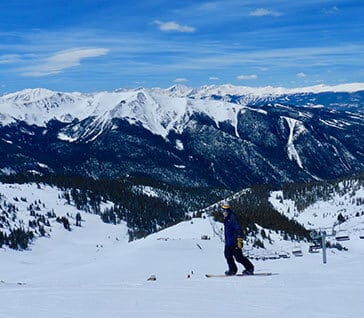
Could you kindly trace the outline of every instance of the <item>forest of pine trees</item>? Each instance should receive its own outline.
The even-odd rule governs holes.
[[[256,236],[259,232],[259,231],[255,224],[257,224],[264,228],[283,233],[284,238],[287,239],[304,240],[302,239],[310,240],[309,232],[301,225],[295,221],[289,219],[274,209],[268,199],[272,188],[269,186],[261,185],[263,186],[254,186],[252,187],[242,195],[231,202],[232,208],[236,214],[239,222],[242,226],[244,239],[249,235]],[[220,221],[222,221],[221,213],[215,213],[216,218]],[[263,238],[266,233],[260,233]]]
[[[211,205],[232,194],[232,192],[225,189],[193,188],[168,184],[140,176],[114,180],[97,180],[89,178],[66,176],[55,176],[23,175],[0,176],[0,182],[9,183],[29,183],[46,184],[58,187],[63,192],[62,196],[69,204],[73,204],[80,210],[99,215],[104,222],[116,224],[123,220],[128,224],[130,241],[139,238],[189,218],[187,212],[194,212],[195,216],[201,216],[200,210]],[[231,202],[233,208],[244,231],[244,237],[255,236],[259,233],[263,237],[268,235],[259,231],[256,224],[266,229],[278,232],[286,239],[311,240],[307,230],[301,225],[276,211],[268,199],[271,191],[279,189],[264,185],[253,186]],[[294,200],[297,208],[300,211],[320,199],[331,199],[335,193],[342,193],[353,195],[364,183],[364,173],[353,177],[340,180],[285,185],[281,188],[284,198]],[[12,229],[8,236],[1,231],[6,222],[4,215],[0,216],[0,246],[5,245],[18,249],[25,249],[36,233],[41,236],[47,234],[44,228],[48,221],[36,213],[37,204],[41,204],[40,200],[29,205],[30,213],[34,214],[36,220],[29,224],[30,231],[23,228]],[[63,223],[66,230],[71,230],[67,218],[57,218],[57,222]],[[211,209],[207,212],[213,214],[216,219],[222,221],[221,212]],[[101,210],[101,204],[108,201],[114,202],[113,206],[106,209]],[[146,186],[152,188],[156,195],[149,195],[143,191]],[[9,212],[14,213],[15,206],[8,206]],[[262,242],[256,241],[257,246],[263,246]],[[48,218],[57,217],[50,212]],[[357,204],[362,204],[359,197]]]
[[[282,187],[284,199],[290,199],[294,201],[298,211],[302,211],[309,206],[319,200],[327,201],[333,198],[337,194],[341,196],[348,193],[350,196],[354,196],[356,191],[364,186],[364,172],[362,172],[353,176],[339,179],[306,183],[293,183],[287,184]],[[360,205],[363,203],[360,197],[356,205]]]
[[[7,183],[24,183],[33,182],[38,184],[42,183],[55,186],[62,190],[64,199],[69,203],[75,205],[78,209],[99,215],[104,222],[116,224],[122,220],[128,223],[130,240],[141,238],[158,230],[180,222],[186,218],[186,212],[190,212],[209,205],[221,199],[232,192],[223,189],[195,188],[171,185],[142,177],[133,177],[117,180],[99,180],[77,177],[48,175],[50,176],[28,175],[21,175],[3,176],[0,181]],[[150,196],[143,192],[143,186],[152,187],[160,192],[158,197]],[[109,201],[114,202],[113,207],[101,211],[100,204]]]
[[[8,246],[13,249],[22,250],[26,249],[32,240],[34,236],[33,232],[32,231],[28,231],[21,228],[18,228],[10,230],[10,234],[2,233],[4,232],[0,231],[0,248],[5,245]]]

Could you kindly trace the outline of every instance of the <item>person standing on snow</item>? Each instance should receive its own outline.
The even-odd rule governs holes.
[[[224,273],[228,276],[231,276],[237,273],[238,269],[235,263],[234,258],[237,262],[242,264],[246,268],[243,272],[244,275],[254,275],[254,268],[253,264],[249,260],[249,259],[243,256],[242,251],[243,241],[242,236],[242,232],[237,220],[235,213],[231,210],[229,202],[224,201],[221,206],[224,218],[225,247],[224,251],[224,255],[226,259],[228,266],[228,270]]]

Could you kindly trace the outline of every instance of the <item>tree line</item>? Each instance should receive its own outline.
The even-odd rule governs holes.
[[[115,224],[125,220],[129,229],[129,238],[132,240],[143,237],[156,231],[178,223],[186,219],[186,212],[194,211],[219,200],[232,192],[224,189],[200,188],[186,187],[178,185],[173,185],[141,176],[126,177],[121,179],[96,179],[73,176],[68,176],[21,174],[0,177],[0,181],[7,183],[28,183],[45,184],[58,187],[62,193],[62,197],[70,204],[74,204],[77,209],[100,215],[101,219],[105,222]],[[150,195],[145,187],[153,188],[157,195]],[[111,207],[103,208],[101,204],[105,204],[112,201]]]
[[[222,189],[185,187],[180,185],[175,185],[151,179],[141,175],[115,179],[96,179],[74,176],[39,175],[29,174],[19,174],[0,177],[0,181],[6,183],[28,183],[45,184],[58,187],[62,192],[61,196],[70,204],[75,205],[77,209],[91,213],[98,214],[104,222],[116,224],[122,221],[126,222],[129,229],[129,239],[134,240],[188,219],[193,211],[195,216],[201,216],[202,209],[215,203],[233,194],[230,190]],[[268,185],[254,185],[231,202],[233,208],[237,214],[238,220],[242,227],[244,237],[260,235],[263,239],[269,237],[266,231],[258,229],[257,225],[269,230],[281,233],[285,239],[304,240],[310,240],[308,232],[302,225],[275,210],[269,200],[271,190],[282,190],[284,198],[294,200],[298,209],[301,210],[320,199],[324,198],[328,199],[333,197],[336,193],[349,194],[353,195],[364,183],[364,173],[352,177],[329,181],[305,183],[292,183],[279,188]],[[23,227],[18,227],[7,234],[0,231],[0,246],[5,245],[21,248],[26,247],[36,234]],[[38,234],[47,235],[43,229],[46,221],[39,217],[34,225]],[[217,220],[222,221],[222,214],[212,209],[208,212],[213,214]],[[67,217],[56,219],[67,228]],[[263,247],[263,243],[257,240],[257,246]],[[4,215],[0,225],[5,224]]]

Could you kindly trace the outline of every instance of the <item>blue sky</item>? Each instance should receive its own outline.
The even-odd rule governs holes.
[[[213,0],[209,1],[187,0],[53,0],[0,0],[0,93],[16,91],[26,88],[42,87],[62,91],[79,91],[86,92],[136,87],[168,87],[178,83],[194,87],[203,85],[228,83],[245,86],[268,86],[300,87],[321,84],[332,85],[364,81],[364,1],[338,0],[269,1],[263,0]]]

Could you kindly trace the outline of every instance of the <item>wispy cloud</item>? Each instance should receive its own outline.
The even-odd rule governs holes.
[[[185,59],[182,63],[178,63],[178,67],[182,69],[203,69],[210,68],[243,67],[259,67],[273,69],[312,67],[327,67],[331,65],[336,65],[339,59],[343,65],[351,65],[362,66],[362,60],[364,56],[364,45],[346,45],[348,46],[316,47],[288,48],[265,50],[256,50],[249,52],[232,52],[226,47],[218,47],[213,49],[210,45],[210,53],[206,52],[197,56],[195,55]]]
[[[75,49],[57,52],[56,54],[47,58],[43,61],[36,65],[28,67],[27,69],[23,70],[22,75],[27,76],[37,77],[50,75],[59,73],[66,69],[80,65],[82,60],[87,58],[91,58],[100,56],[105,55],[110,51],[104,48],[84,48],[82,49]]]
[[[323,9],[323,13],[326,15],[332,15],[338,13],[339,11],[338,7],[334,6],[332,7],[327,9]]]
[[[275,11],[262,8],[259,8],[255,10],[250,12],[249,15],[252,16],[256,17],[271,16],[278,16],[282,15],[282,13]]]
[[[8,64],[17,63],[20,59],[19,55],[13,54],[7,54],[3,55],[0,55],[0,64]]]
[[[296,77],[301,78],[305,78],[306,76],[306,74],[302,72],[300,72],[296,74]]]
[[[220,8],[220,6],[221,2],[215,1],[213,2],[207,2],[197,5],[196,10],[201,11],[210,12]]]
[[[40,85],[47,86],[50,80],[63,80],[63,78],[82,78],[82,80],[91,82],[98,78],[100,82],[112,86],[115,81],[119,86],[128,85],[133,81],[144,80],[150,85],[164,86],[163,79],[169,83],[176,78],[176,83],[188,81],[192,85],[203,83],[203,80],[218,81],[216,74],[224,81],[238,80],[259,84],[278,77],[280,73],[299,79],[297,74],[303,70],[313,74],[312,68],[320,68],[322,75],[325,69],[337,66],[340,60],[340,67],[354,66],[358,69],[362,68],[364,55],[364,44],[351,43],[338,45],[320,46],[324,43],[316,43],[302,47],[270,47],[266,46],[256,47],[252,39],[258,38],[264,44],[265,39],[272,41],[277,34],[288,33],[291,40],[293,31],[287,28],[279,31],[266,29],[264,34],[257,32],[239,34],[239,38],[244,35],[244,41],[232,43],[219,38],[207,39],[199,33],[185,41],[179,37],[162,37],[154,30],[148,34],[134,32],[123,32],[119,30],[77,29],[59,32],[34,31],[28,33],[11,45],[7,43],[0,43],[0,79],[1,73],[9,77],[23,75],[22,81],[33,81],[35,76],[39,78]],[[100,66],[96,57],[107,54]],[[86,62],[90,67],[84,72],[84,68],[76,68]],[[47,75],[61,73],[60,77],[45,77]],[[62,74],[66,70],[80,70],[81,72],[69,72]],[[237,77],[236,70],[240,69],[242,76]],[[203,79],[195,81],[198,73]],[[128,78],[129,82],[122,80],[120,78]],[[269,70],[269,74],[260,74]],[[69,51],[64,48],[75,48]],[[311,79],[311,75],[303,79]],[[95,60],[96,64],[91,65]]]
[[[186,82],[189,80],[185,78],[176,78],[174,81],[174,83],[181,83]]]
[[[241,75],[237,76],[237,79],[240,80],[254,80],[258,78],[258,76],[254,74],[250,75]]]
[[[159,26],[159,29],[164,32],[173,32],[173,31],[177,32],[188,33],[192,33],[196,31],[197,30],[193,27],[184,25],[181,25],[173,21],[166,22],[158,21],[160,20],[155,20],[153,23]]]

